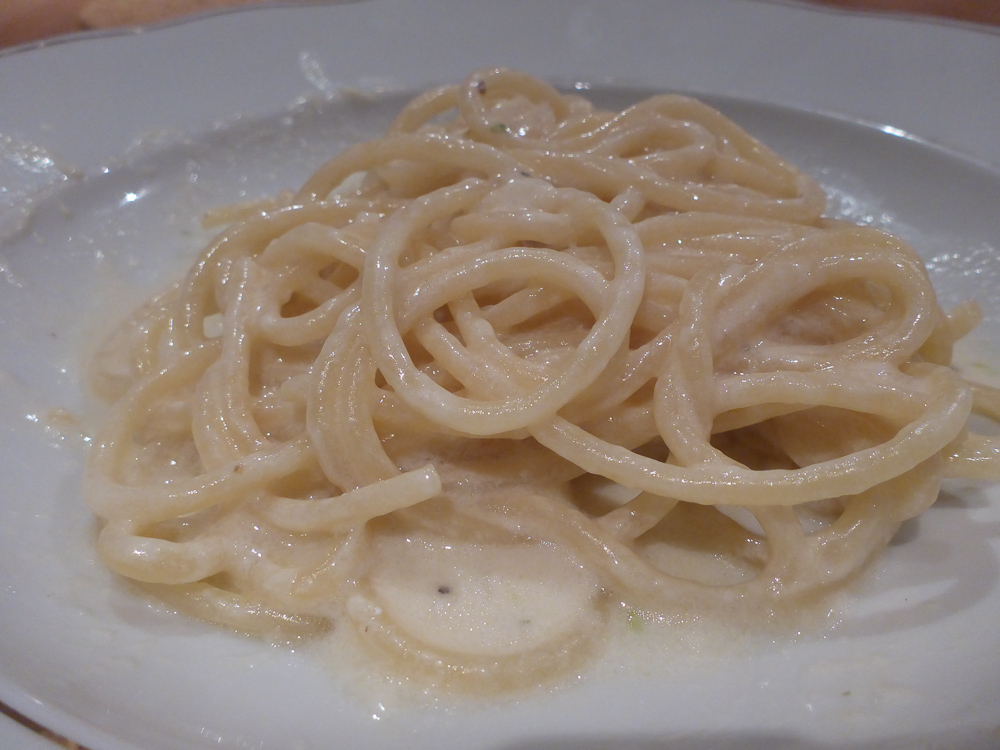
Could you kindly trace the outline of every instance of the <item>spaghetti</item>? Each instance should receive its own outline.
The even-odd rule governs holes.
[[[414,98],[381,138],[349,148],[320,167],[299,191],[262,206],[217,212],[229,224],[181,281],[143,307],[110,338],[95,358],[95,386],[113,404],[86,467],[86,496],[103,523],[97,546],[106,565],[204,618],[245,631],[309,635],[334,623],[355,629],[358,642],[431,674],[514,683],[565,667],[589,651],[616,605],[654,614],[712,606],[747,607],[823,590],[860,570],[901,525],[933,504],[944,476],[999,477],[998,442],[968,432],[973,407],[997,416],[996,396],[966,383],[949,367],[952,345],[979,321],[973,302],[942,312],[919,257],[905,243],[874,229],[825,219],[821,187],[714,110],[688,97],[658,95],[616,114],[522,73],[490,69]]]

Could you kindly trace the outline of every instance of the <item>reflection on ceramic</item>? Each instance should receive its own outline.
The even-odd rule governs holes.
[[[105,572],[93,555],[93,523],[77,491],[87,419],[80,362],[101,329],[185,267],[206,237],[197,222],[203,208],[296,186],[326,154],[381,130],[407,90],[435,81],[451,81],[484,64],[516,64],[615,106],[639,95],[633,88],[695,90],[825,184],[832,213],[889,228],[919,246],[946,306],[970,295],[982,302],[988,321],[959,355],[974,377],[1000,379],[1000,173],[981,163],[1000,164],[1000,145],[993,136],[1000,109],[992,84],[1000,64],[1000,37],[928,25],[853,18],[749,1],[547,3],[525,7],[472,1],[426,4],[419,13],[401,0],[348,6],[276,9],[216,17],[143,34],[66,44],[0,58],[0,96],[21,106],[0,111],[0,132],[12,147],[12,204],[22,215],[0,244],[0,452],[4,467],[0,514],[0,700],[92,750],[199,748],[296,748],[363,747],[541,749],[761,747],[994,747],[1000,722],[1000,493],[986,486],[953,484],[926,516],[907,525],[835,626],[787,640],[689,638],[640,669],[624,672],[607,663],[558,690],[491,705],[399,700],[395,693],[356,689],[329,655],[262,644],[166,613]],[[979,55],[960,85],[945,87],[972,53]],[[38,167],[25,181],[21,163]]]

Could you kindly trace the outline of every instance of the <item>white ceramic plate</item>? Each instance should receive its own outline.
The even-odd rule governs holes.
[[[420,3],[377,0],[355,5],[269,9],[217,16],[142,33],[68,42],[0,57],[0,463],[0,702],[92,750],[211,748],[305,749],[334,747],[544,749],[912,747],[991,748],[1000,743],[1000,492],[980,486],[953,486],[930,512],[904,530],[836,629],[788,640],[736,643],[721,653],[689,646],[654,670],[623,673],[606,669],[569,687],[514,702],[411,707],[357,694],[315,653],[268,647],[164,612],[137,597],[100,567],[91,548],[93,524],[78,495],[81,452],[70,430],[54,431],[44,417],[54,407],[82,409],[80,358],[104,324],[181,269],[204,238],[196,222],[202,208],[298,184],[320,158],[352,140],[376,134],[400,100],[391,93],[459,78],[479,66],[517,66],[565,85],[588,84],[594,96],[624,102],[633,87],[704,94],[769,144],[816,175],[831,192],[831,211],[886,227],[919,245],[946,304],[974,296],[986,309],[987,321],[961,356],[972,374],[996,380],[1000,361],[1000,158],[999,35],[955,27],[815,11],[786,4],[720,0],[509,3],[469,0]],[[4,719],[0,746],[18,746],[22,729]]]

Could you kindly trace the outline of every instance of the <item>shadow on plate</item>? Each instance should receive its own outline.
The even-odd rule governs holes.
[[[1000,519],[995,511],[996,497],[983,486],[970,486],[944,490],[934,506],[925,514],[904,523],[890,545],[890,559],[887,563],[876,562],[876,575],[862,582],[857,599],[835,636],[848,638],[898,632],[940,621],[972,608],[991,595],[1000,580],[1000,561],[995,547],[1000,536]]]

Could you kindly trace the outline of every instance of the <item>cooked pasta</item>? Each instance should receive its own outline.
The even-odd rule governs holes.
[[[943,312],[915,250],[881,231],[824,218],[825,197],[819,185],[713,109],[688,97],[657,95],[615,114],[522,73],[491,69],[413,99],[382,137],[345,149],[317,169],[300,190],[261,204],[215,211],[209,220],[228,223],[183,279],[139,309],[94,357],[94,388],[112,404],[87,463],[85,496],[102,523],[97,547],[105,564],[193,614],[232,628],[284,638],[349,627],[361,647],[442,682],[472,678],[496,686],[529,682],[584,659],[619,610],[659,615],[717,607],[734,612],[823,591],[861,570],[905,521],[930,507],[945,476],[1000,477],[1000,442],[968,431],[973,408],[997,416],[997,394],[966,383],[950,366],[952,345],[979,322],[974,302]]]

